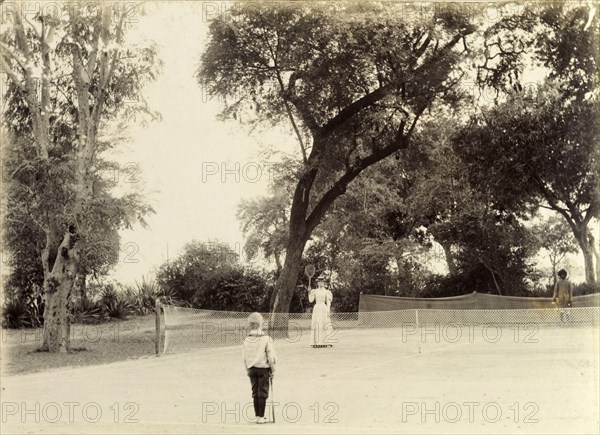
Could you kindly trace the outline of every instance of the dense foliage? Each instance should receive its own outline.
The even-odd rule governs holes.
[[[214,242],[203,243],[196,241],[192,241],[185,246],[181,254],[176,258],[161,265],[157,272],[157,283],[165,293],[170,295],[175,300],[196,308],[235,311],[268,311],[272,288],[261,274],[255,271],[244,268],[238,263],[238,254],[224,243]]]

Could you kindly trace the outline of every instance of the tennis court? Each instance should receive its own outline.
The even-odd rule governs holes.
[[[227,343],[220,347],[205,347],[127,362],[4,378],[2,382],[3,433],[383,433],[597,433],[599,426],[599,334],[597,325],[481,324],[477,325],[433,323],[419,325],[409,324],[385,328],[337,328],[331,348],[312,349],[304,329],[289,339],[275,341],[280,366],[274,381],[275,424],[255,425],[248,381],[242,362],[240,346]]]

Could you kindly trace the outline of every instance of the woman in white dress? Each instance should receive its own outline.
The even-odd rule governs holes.
[[[324,287],[324,278],[317,278],[317,289],[309,289],[309,302],[315,302],[312,312],[311,331],[311,347],[331,347],[333,331],[333,327],[330,318],[330,310],[332,299],[332,292]]]

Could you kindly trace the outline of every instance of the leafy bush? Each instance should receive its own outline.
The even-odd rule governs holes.
[[[196,294],[193,300],[193,306],[206,309],[249,312],[250,311],[269,311],[269,298],[272,290],[261,275],[257,272],[240,268],[242,267],[228,271],[219,276],[215,277],[207,281],[204,292]]]
[[[100,300],[103,306],[105,306],[109,305],[113,303],[117,300],[119,296],[115,288],[111,283],[107,284],[102,288],[100,296]]]
[[[6,328],[33,328],[43,326],[43,320],[44,304],[41,296],[35,297],[26,296],[18,298],[14,298],[6,300],[2,311],[2,326]]]
[[[2,322],[2,327],[14,329],[24,327],[26,322],[28,318],[28,309],[27,305],[23,300],[14,299],[5,302],[2,313],[3,317]]]
[[[335,286],[337,287],[332,288],[333,298],[332,307],[332,311],[339,312],[357,312],[359,307],[360,293],[360,288],[345,288]]]
[[[591,283],[583,282],[585,283],[578,284],[574,286],[573,292],[574,296],[578,296],[596,293],[600,293],[600,283]]]
[[[87,299],[81,299],[74,305],[72,313],[72,322],[92,324],[98,323],[106,319],[106,315],[102,304],[98,301],[94,301]]]
[[[238,311],[268,310],[272,287],[266,277],[255,271],[243,268],[237,261],[237,254],[225,244],[216,242],[202,243],[194,241],[185,246],[184,251],[179,257],[162,265],[157,272],[157,282],[161,289],[159,294],[165,302],[207,309]]]
[[[29,327],[42,327],[44,323],[44,314],[45,304],[41,295],[35,297],[33,296],[28,296],[27,299],[28,311],[29,317],[27,323]]]
[[[155,301],[158,296],[160,290],[155,281],[148,279],[143,275],[141,282],[136,281],[135,288],[129,287],[126,294],[131,303],[134,311],[138,314],[142,315],[146,315],[152,312],[155,307]]]
[[[132,306],[133,311],[137,314],[142,315],[147,315],[153,312],[155,308],[156,299],[160,299],[161,304],[191,306],[191,302],[179,301],[172,290],[168,288],[164,289],[159,286],[155,280],[148,279],[143,275],[141,282],[136,282],[134,287],[127,287],[125,294]]]
[[[111,318],[118,319],[126,319],[134,310],[134,305],[125,297],[120,295],[113,299],[103,301],[104,304],[103,309],[106,315]]]
[[[100,292],[100,299],[94,304],[101,310],[101,315],[98,315],[97,319],[101,321],[108,317],[111,318],[124,319],[134,311],[134,305],[128,298],[127,294],[118,292],[112,283],[104,284]],[[96,312],[92,305],[88,305],[91,311],[91,314]]]

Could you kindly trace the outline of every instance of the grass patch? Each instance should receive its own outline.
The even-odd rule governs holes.
[[[0,359],[3,375],[15,375],[39,372],[62,368],[95,365],[153,356],[155,351],[154,344],[155,334],[154,315],[132,317],[127,320],[122,320],[93,325],[73,324],[71,331],[71,349],[69,353],[58,354],[45,351],[41,349],[42,341],[42,329],[35,329],[31,328],[18,330],[2,329],[2,351],[0,355]]]

